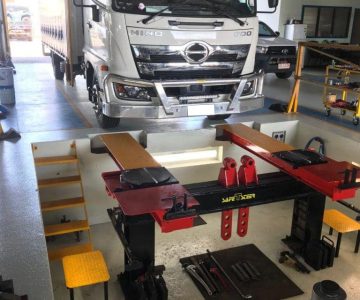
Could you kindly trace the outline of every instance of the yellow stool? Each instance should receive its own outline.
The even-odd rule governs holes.
[[[99,283],[104,283],[104,296],[105,300],[108,300],[108,282],[110,278],[106,264],[103,256],[100,251],[91,251],[93,252],[88,252],[74,255],[66,256],[62,259],[63,266],[65,278],[66,286],[70,291],[70,299],[74,300],[74,288],[91,285]]]
[[[336,246],[335,257],[338,257],[339,253],[342,235],[344,233],[352,232],[354,231],[358,231],[354,252],[358,254],[360,239],[360,223],[352,219],[346,215],[334,209],[325,210],[324,214],[323,221],[326,224],[330,227],[329,234],[331,235],[334,228],[338,233],[337,241]]]

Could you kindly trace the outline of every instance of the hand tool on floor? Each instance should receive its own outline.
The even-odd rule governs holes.
[[[190,258],[190,259],[192,263],[197,269],[198,274],[199,274],[212,292],[213,293],[217,292],[216,291],[216,289],[207,275],[204,271],[202,267],[199,264],[197,260],[193,257]]]
[[[231,268],[239,280],[244,282],[248,280],[244,275],[237,267],[236,265],[232,265]]]
[[[208,249],[207,250],[208,256],[209,256],[216,266],[227,279],[233,287],[243,299],[252,299],[252,295],[248,294],[244,294],[231,278],[226,272],[222,266],[216,259]]]
[[[217,267],[211,267],[210,269],[210,273],[214,275],[214,277],[216,277],[221,283],[224,289],[228,289],[228,285],[220,273],[220,272]]]
[[[284,251],[280,253],[279,263],[283,263],[288,260],[289,260],[294,263],[295,266],[298,271],[304,273],[310,273],[310,271],[304,264],[299,261],[295,255],[296,254],[291,253],[288,251]]]
[[[205,274],[207,274],[208,277],[215,288],[215,289],[219,294],[222,290],[221,285],[216,281],[212,274],[209,270],[204,260],[199,260],[199,264]]]
[[[258,277],[252,269],[247,263],[248,262],[242,262],[241,265],[244,269],[250,276],[252,280],[256,280],[260,279]]]
[[[196,271],[197,269],[195,265],[190,265],[192,264],[185,266],[185,270],[201,285],[202,285],[210,297],[213,293],[212,290],[210,288],[206,283],[199,275]]]
[[[245,279],[245,281],[251,280],[251,276],[250,275],[246,270],[240,263],[236,263],[235,266],[235,267],[241,274]]]
[[[257,277],[260,277],[261,275],[261,274],[255,266],[249,261],[246,262],[247,264],[252,270]]]

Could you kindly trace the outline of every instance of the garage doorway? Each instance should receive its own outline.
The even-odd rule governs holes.
[[[11,55],[13,62],[25,62],[46,61],[50,60],[46,57],[44,57],[42,48],[40,27],[39,0],[32,1],[24,0],[2,0],[6,8],[6,16],[9,42],[11,51]]]
[[[360,24],[360,9],[356,9],[355,11],[353,25],[352,29],[351,44],[360,44],[360,30],[359,32]]]

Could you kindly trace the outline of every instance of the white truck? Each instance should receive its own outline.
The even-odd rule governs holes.
[[[257,5],[256,0],[144,0],[140,1],[130,0],[40,0],[42,41],[44,45],[50,48],[55,78],[62,80],[65,74],[68,81],[73,84],[75,76],[81,74],[85,75],[89,98],[93,104],[98,121],[103,128],[114,127],[118,125],[120,118],[169,118],[205,115],[212,119],[224,119],[234,113],[239,113],[261,108],[263,104],[262,86],[263,82],[263,74],[254,72],[254,67],[258,33]],[[269,7],[276,9],[278,0],[268,0]]]

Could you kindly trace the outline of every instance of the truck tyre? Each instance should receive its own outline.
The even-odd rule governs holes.
[[[220,115],[210,115],[206,117],[210,120],[224,120],[230,117],[232,115],[230,114],[222,114]]]
[[[61,63],[63,62],[63,59],[55,53],[53,51],[51,55],[52,60],[52,64],[53,68],[54,76],[56,80],[63,80],[64,78],[64,73],[61,67]]]
[[[95,77],[93,83],[94,81],[93,87],[91,91],[92,97],[92,101],[95,105],[94,108],[96,117],[99,124],[103,129],[113,128],[118,126],[121,119],[117,118],[109,117],[103,114],[102,107],[102,101],[100,93],[100,88],[98,84],[98,82],[96,78]]]
[[[282,72],[280,73],[275,73],[278,78],[281,79],[287,79],[291,77],[293,72]]]

